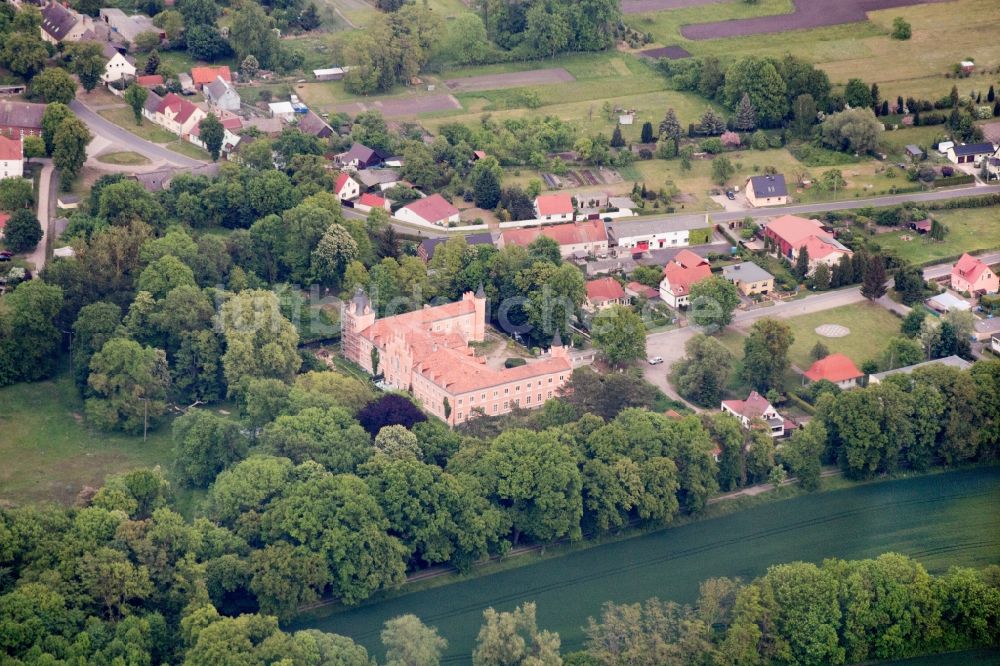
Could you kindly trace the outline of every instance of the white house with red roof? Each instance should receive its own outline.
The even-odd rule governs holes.
[[[612,277],[605,277],[589,281],[585,283],[586,299],[583,305],[585,309],[592,311],[599,311],[615,305],[626,305],[629,299],[620,283]]]
[[[553,239],[560,246],[560,253],[563,258],[607,255],[609,242],[607,227],[601,219],[593,219],[542,227],[506,229],[501,233],[500,246],[513,245],[526,247],[541,235]]]
[[[360,185],[347,173],[341,172],[337,177],[334,186],[334,193],[342,200],[354,200],[360,195],[361,189]]]
[[[771,404],[768,400],[755,391],[751,392],[745,400],[727,400],[721,402],[721,411],[730,414],[738,419],[744,429],[750,429],[756,420],[765,423],[772,437],[783,437],[786,432],[786,427],[790,429],[794,427],[794,423],[783,418]]]
[[[190,134],[192,128],[207,116],[206,112],[189,101],[173,93],[169,93],[162,100],[153,117],[154,122],[175,134],[184,137]]]
[[[967,292],[972,295],[983,294],[993,294],[1000,291],[1000,277],[987,265],[977,258],[965,253],[954,266],[951,271],[950,280],[951,288],[959,292]]]
[[[197,88],[213,83],[217,78],[221,78],[226,82],[232,82],[231,69],[227,66],[203,66],[201,67],[193,67],[191,70],[191,77],[194,84]]]
[[[0,180],[8,178],[18,178],[23,177],[23,168],[24,164],[22,139],[19,137],[13,139],[0,135]]]
[[[439,226],[447,226],[451,224],[457,224],[460,220],[459,210],[439,194],[434,194],[410,203],[397,211],[395,217],[401,221],[419,224],[431,224]]]
[[[660,297],[673,308],[685,307],[689,304],[690,291],[693,284],[704,279],[711,277],[710,263],[704,258],[687,249],[681,251],[664,267],[663,278],[660,284]]]
[[[380,208],[386,211],[390,211],[390,203],[384,198],[372,193],[363,193],[355,203],[355,209],[361,212],[369,212],[375,208]]]
[[[820,221],[789,215],[783,215],[768,222],[764,229],[765,236],[773,241],[778,253],[791,261],[795,261],[803,247],[808,255],[810,273],[820,263],[824,263],[831,267],[839,262],[842,256],[852,257],[854,253],[838,241],[824,229]]]
[[[841,353],[834,353],[816,361],[812,365],[804,374],[805,378],[812,382],[827,380],[844,389],[852,388],[858,385],[864,375],[850,358]]]
[[[571,195],[563,193],[542,194],[535,198],[534,206],[537,219],[546,222],[565,222],[573,220],[575,210]]]

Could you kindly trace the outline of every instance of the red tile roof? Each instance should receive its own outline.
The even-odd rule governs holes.
[[[363,193],[359,199],[358,204],[368,206],[375,208],[385,208],[386,200],[383,198],[374,194],[368,193]]]
[[[573,213],[574,208],[570,194],[557,194],[547,194],[536,197],[535,204],[539,216],[543,217],[552,215],[569,214]]]
[[[638,282],[632,281],[626,285],[627,290],[639,295],[649,298],[656,298],[658,295],[658,290]]]
[[[663,272],[670,291],[674,296],[681,296],[689,294],[692,285],[711,276],[710,263],[690,250],[682,250],[665,267]]]
[[[228,66],[221,66],[219,67],[193,67],[191,70],[191,76],[195,85],[199,86],[211,83],[218,77],[222,77],[226,82],[231,82],[231,73]]]
[[[861,378],[863,374],[849,357],[840,353],[835,353],[817,361],[803,374],[811,381],[819,381],[823,379],[836,383],[848,380]]]
[[[540,235],[552,238],[561,246],[603,242],[608,241],[607,230],[603,222],[598,219],[549,226],[540,228],[512,229],[503,231],[502,235],[504,244],[527,246]]]
[[[346,173],[341,172],[338,176],[335,182],[334,191],[339,194],[350,179],[350,176]]]
[[[0,134],[0,160],[23,160],[22,140],[20,138],[14,139],[10,139]]]
[[[766,226],[767,231],[784,241],[797,252],[801,247],[805,246],[810,259],[821,259],[836,252],[851,255],[850,251],[844,248],[825,231],[819,221],[790,215],[783,215],[768,222]]]
[[[586,291],[588,300],[595,304],[603,303],[609,301],[624,299],[626,295],[620,283],[611,277],[605,277],[598,279],[586,282]]]
[[[158,74],[152,75],[144,75],[136,77],[136,84],[141,87],[152,87],[160,85],[164,85],[165,81],[163,76]]]
[[[459,213],[458,209],[456,208],[439,194],[433,194],[425,198],[420,199],[409,204],[405,208],[413,212],[426,221],[434,223],[442,222]]]
[[[755,391],[751,392],[746,400],[731,400],[723,401],[723,404],[738,414],[750,419],[760,418],[769,411],[774,409],[768,400]]]
[[[168,109],[175,113],[174,121],[181,124],[187,121],[194,112],[199,110],[197,106],[174,93],[171,93],[164,97],[157,111],[159,113],[164,114]]]
[[[971,283],[975,283],[984,271],[988,269],[988,266],[980,260],[966,253],[964,253],[957,263],[956,263],[951,272],[953,276],[959,277]]]

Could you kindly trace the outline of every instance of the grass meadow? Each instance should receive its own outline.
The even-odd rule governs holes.
[[[878,304],[864,302],[783,320],[792,330],[795,340],[789,351],[789,360],[804,371],[813,363],[808,353],[819,340],[833,353],[842,353],[850,357],[859,368],[865,361],[880,358],[889,338],[899,334],[901,321]],[[837,324],[850,328],[850,334],[841,338],[830,338],[819,336],[814,329],[824,324]]]
[[[873,240],[883,248],[894,251],[900,256],[913,263],[920,264],[948,259],[965,252],[1000,248],[1000,213],[994,208],[935,210],[931,214],[950,230],[943,241],[936,241],[927,236],[920,236],[909,230],[901,230],[877,235]]]

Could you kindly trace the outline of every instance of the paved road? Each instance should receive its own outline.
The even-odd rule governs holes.
[[[135,152],[144,156],[154,162],[159,161],[164,161],[179,167],[192,167],[202,165],[206,162],[185,156],[141,138],[105,119],[78,100],[72,100],[69,106],[76,116],[85,123],[93,134],[104,138],[121,150]]]
[[[52,231],[52,214],[55,210],[55,203],[58,187],[56,172],[50,158],[35,160],[43,163],[43,167],[40,175],[39,182],[37,217],[41,225],[43,236],[33,252],[25,258],[33,264],[36,275],[44,268],[49,254],[49,247]]]
[[[745,217],[764,218],[785,214],[803,214],[856,209],[867,207],[881,207],[897,205],[912,202],[928,202],[1000,193],[1000,185],[977,185],[977,186],[894,195],[889,195],[865,199],[855,199],[807,204],[802,204],[732,212],[718,212],[710,213],[714,222],[739,220]]]

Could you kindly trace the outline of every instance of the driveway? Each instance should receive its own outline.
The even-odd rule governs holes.
[[[57,193],[56,171],[50,159],[45,159],[36,159],[37,163],[42,161],[43,165],[39,180],[37,216],[42,229],[43,235],[36,247],[26,258],[34,267],[35,275],[45,267],[47,259],[52,230],[52,212],[55,208],[55,200]]]
[[[144,156],[152,162],[163,161],[179,167],[193,167],[205,164],[203,161],[187,157],[141,138],[105,119],[78,100],[72,100],[69,106],[76,116],[85,123],[95,137],[102,139],[113,145],[120,151],[131,151]]]

